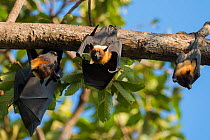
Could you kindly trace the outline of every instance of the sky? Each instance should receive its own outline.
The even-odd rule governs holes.
[[[199,30],[203,25],[206,21],[210,21],[210,10],[209,12],[210,0],[147,0],[132,0],[132,2],[130,5],[123,8],[122,13],[126,21],[126,25],[121,29],[130,30],[134,30],[146,32],[161,33],[172,33],[174,34],[180,31],[191,32],[195,32]],[[182,90],[183,94],[183,98],[180,104],[182,114],[181,119],[182,128],[181,130],[185,136],[187,140],[210,140],[210,77],[210,66],[203,66],[201,69],[201,76],[193,85],[192,90],[184,89]],[[150,22],[155,19],[158,19],[159,21],[156,26],[151,26]]]

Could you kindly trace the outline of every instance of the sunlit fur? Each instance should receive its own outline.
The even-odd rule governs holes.
[[[31,61],[31,69],[35,69],[41,64],[47,64],[48,62],[48,64],[51,62],[47,61],[43,60],[45,59],[40,58],[36,58],[32,60]]]
[[[38,78],[40,79],[44,79],[48,78],[51,74],[52,72],[53,74],[54,69],[49,67],[50,66],[45,66],[51,63],[47,61],[46,61],[41,58],[36,58],[32,60],[31,61],[31,69],[33,70],[33,74]]]
[[[91,57],[91,59],[90,63],[94,63],[93,62],[97,64],[101,64],[104,65],[105,64],[111,59],[112,53],[108,51],[104,51],[105,48],[106,50],[107,46],[97,46],[99,45],[95,46],[94,47],[91,51],[90,53]],[[97,59],[93,56],[96,54],[95,51],[98,52],[100,52],[100,58]]]
[[[177,64],[176,70],[175,73],[176,78],[177,76],[177,80],[182,86],[185,83],[187,83],[188,88],[190,88],[191,84],[191,82],[194,76],[194,72],[196,67],[196,63],[195,59],[194,61],[188,60],[186,60],[182,63]]]

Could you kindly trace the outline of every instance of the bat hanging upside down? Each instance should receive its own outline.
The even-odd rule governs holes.
[[[189,53],[186,54],[182,52],[178,57],[175,63],[176,64],[173,76],[173,82],[177,82],[182,86],[187,88],[190,89],[192,88],[192,84],[200,77],[200,69],[201,57],[201,53],[199,49],[197,47],[197,39],[196,39],[193,44],[188,47],[192,49]]]
[[[60,77],[60,75],[56,72],[56,68],[59,66],[58,61],[58,55],[56,51],[49,51],[44,53],[43,53],[36,58],[32,60],[31,61],[31,69],[33,73],[36,77],[40,79],[40,83],[42,84],[43,83],[45,79],[50,78],[55,81],[54,79],[59,79]]]
[[[121,42],[117,37],[118,28],[112,25],[106,27],[102,27],[97,33],[96,31],[98,27],[98,26],[95,27],[93,31],[90,35],[86,35],[80,47],[77,52],[77,56],[81,58],[82,58],[82,64],[84,79],[85,84],[96,88],[100,90],[103,90],[107,86],[114,76],[120,69],[120,60],[122,47],[122,43]],[[87,46],[90,50],[90,57],[91,57],[90,61],[85,59],[82,55],[82,54]]]

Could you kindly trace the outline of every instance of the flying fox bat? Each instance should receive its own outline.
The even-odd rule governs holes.
[[[40,79],[41,84],[43,83],[45,79],[49,78],[50,79],[46,82],[46,86],[50,81],[50,80],[57,81],[55,80],[60,78],[60,75],[57,73],[60,65],[60,61],[62,56],[62,51],[55,51],[45,50],[47,49],[43,50],[39,56],[35,58],[30,61],[31,63],[31,69],[33,73],[36,77]],[[27,50],[27,52],[31,51],[32,50]]]
[[[51,101],[53,100],[54,92],[58,83],[58,79],[55,81],[54,77],[44,81],[44,84],[41,84],[40,81],[33,73],[30,66],[23,69],[21,69],[16,72],[14,86],[14,105],[17,105],[17,107],[21,116],[23,122],[30,135],[31,136],[32,136],[37,126],[40,124],[44,114],[48,107]],[[29,63],[31,63],[30,61],[38,57],[37,52],[33,49],[29,50],[27,50],[27,54],[29,59]],[[62,76],[62,70],[59,65],[55,68],[55,74]],[[54,51],[61,55],[62,57],[62,51]],[[61,58],[60,56],[57,63],[60,64]],[[43,53],[44,53],[49,51],[44,50]]]
[[[183,53],[180,53],[175,63],[175,67],[173,75],[173,82],[177,82],[182,86],[187,88],[190,89],[192,88],[192,84],[200,77],[200,69],[201,57],[201,53],[197,46],[198,46],[198,37],[195,37],[195,41],[189,46],[190,51],[186,54],[182,52]]]
[[[118,29],[114,26],[110,25],[110,26],[101,28],[100,31],[96,32],[98,26],[96,26],[91,34],[86,36],[77,52],[77,56],[81,57],[83,59],[82,64],[84,78],[85,84],[92,86],[100,90],[104,89],[108,84],[114,76],[117,71],[119,71],[120,67],[120,61],[122,46],[122,45],[119,39],[118,41],[117,35]],[[82,54],[85,49],[87,46],[90,50],[90,54],[91,60],[89,61],[82,57]]]

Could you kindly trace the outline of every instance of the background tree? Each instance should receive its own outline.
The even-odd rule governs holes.
[[[56,98],[49,108],[54,111],[48,111],[48,119],[43,124],[43,129],[46,139],[62,139],[61,134],[63,126],[73,119],[70,117],[77,111],[80,106],[84,106],[84,113],[78,120],[72,130],[70,135],[72,139],[80,138],[81,139],[126,139],[185,139],[180,132],[180,110],[179,105],[182,95],[179,87],[174,87],[168,84],[168,80],[171,75],[170,67],[168,63],[157,61],[149,61],[131,60],[127,58],[122,58],[121,63],[122,68],[109,85],[107,89],[100,92],[84,85],[81,70],[77,67],[82,63],[76,58],[75,60],[71,55],[72,53],[67,52],[63,59],[62,65],[65,69],[65,76],[60,80],[64,82],[59,85],[55,93]],[[2,53],[0,57],[1,69],[0,77],[2,81],[0,85],[1,94],[0,99],[0,114],[3,118],[1,124],[0,137],[3,139],[19,139],[28,136],[20,119],[11,120],[10,117],[5,116],[7,113],[7,106],[12,103],[13,93],[13,82],[16,69],[27,66],[26,54],[25,50],[12,51],[8,50],[1,50]],[[29,22],[60,23],[65,12],[69,10],[77,1],[73,0],[53,1],[35,1],[30,0],[26,1],[16,22]],[[91,8],[93,25],[98,24],[105,26],[112,24],[122,27],[125,23],[119,12],[120,8],[129,4],[129,0],[122,1],[120,0],[106,0],[102,1],[92,1]],[[90,18],[88,14],[88,0],[81,3],[75,14],[71,12],[65,17],[64,23],[71,24],[90,25]],[[0,2],[2,6],[0,9],[2,14],[0,15],[1,21],[5,21],[15,1],[5,1]],[[91,94],[87,94],[89,101],[85,103],[85,100],[79,97],[81,87],[91,89]],[[72,95],[83,103],[74,107],[75,111],[70,112],[72,103],[77,105],[77,102],[72,102],[68,96]],[[19,62],[7,64],[16,60]],[[158,20],[153,20],[153,25]],[[37,130],[39,135],[42,130]],[[13,109],[10,106],[9,112]],[[57,102],[56,109],[54,103]],[[35,140],[36,135],[32,136]],[[59,9],[56,5],[60,5]],[[63,96],[58,96],[62,93]],[[87,113],[92,115],[85,115]],[[83,111],[81,108],[80,113]],[[10,54],[15,54],[14,56]]]

